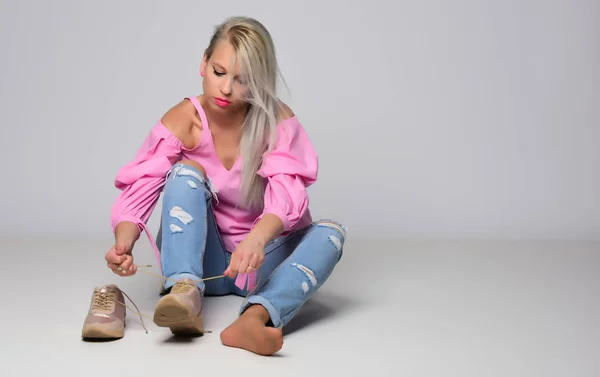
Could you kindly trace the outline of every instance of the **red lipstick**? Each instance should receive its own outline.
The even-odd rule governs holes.
[[[215,100],[216,104],[221,107],[225,107],[231,104],[231,102],[227,100],[222,98],[216,97]]]

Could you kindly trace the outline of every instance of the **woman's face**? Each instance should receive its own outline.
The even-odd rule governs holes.
[[[233,46],[226,40],[221,40],[216,45],[213,53],[208,61],[204,55],[201,67],[201,73],[203,77],[203,92],[211,109],[223,112],[236,112],[246,108],[247,104],[244,100],[248,95],[249,91],[239,66]]]

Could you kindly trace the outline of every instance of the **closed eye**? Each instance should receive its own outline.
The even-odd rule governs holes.
[[[220,72],[213,68],[213,73],[217,76],[222,76],[226,73],[223,72]]]

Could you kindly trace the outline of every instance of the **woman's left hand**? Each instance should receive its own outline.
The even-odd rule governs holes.
[[[252,237],[247,237],[237,246],[232,255],[230,263],[224,274],[226,276],[233,279],[236,275],[245,273],[249,274],[260,268],[264,261],[264,250],[265,244],[258,240],[254,240]]]

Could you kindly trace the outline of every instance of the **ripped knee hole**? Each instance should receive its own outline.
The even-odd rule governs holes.
[[[301,285],[303,292],[306,293],[312,288],[314,288],[317,284],[318,283],[314,273],[312,270],[305,266],[297,263],[293,263],[291,264],[294,268],[295,267],[301,271],[308,279],[308,283],[307,281],[303,281]],[[310,287],[309,285],[310,282]]]
[[[198,170],[202,173],[202,177],[201,177],[194,171],[189,169],[181,168],[183,169],[178,169],[178,174],[176,175],[190,175],[195,177],[203,183],[206,178],[207,174],[205,168],[199,163],[193,160],[185,159],[182,160],[178,162],[178,164],[183,165],[194,168]]]

